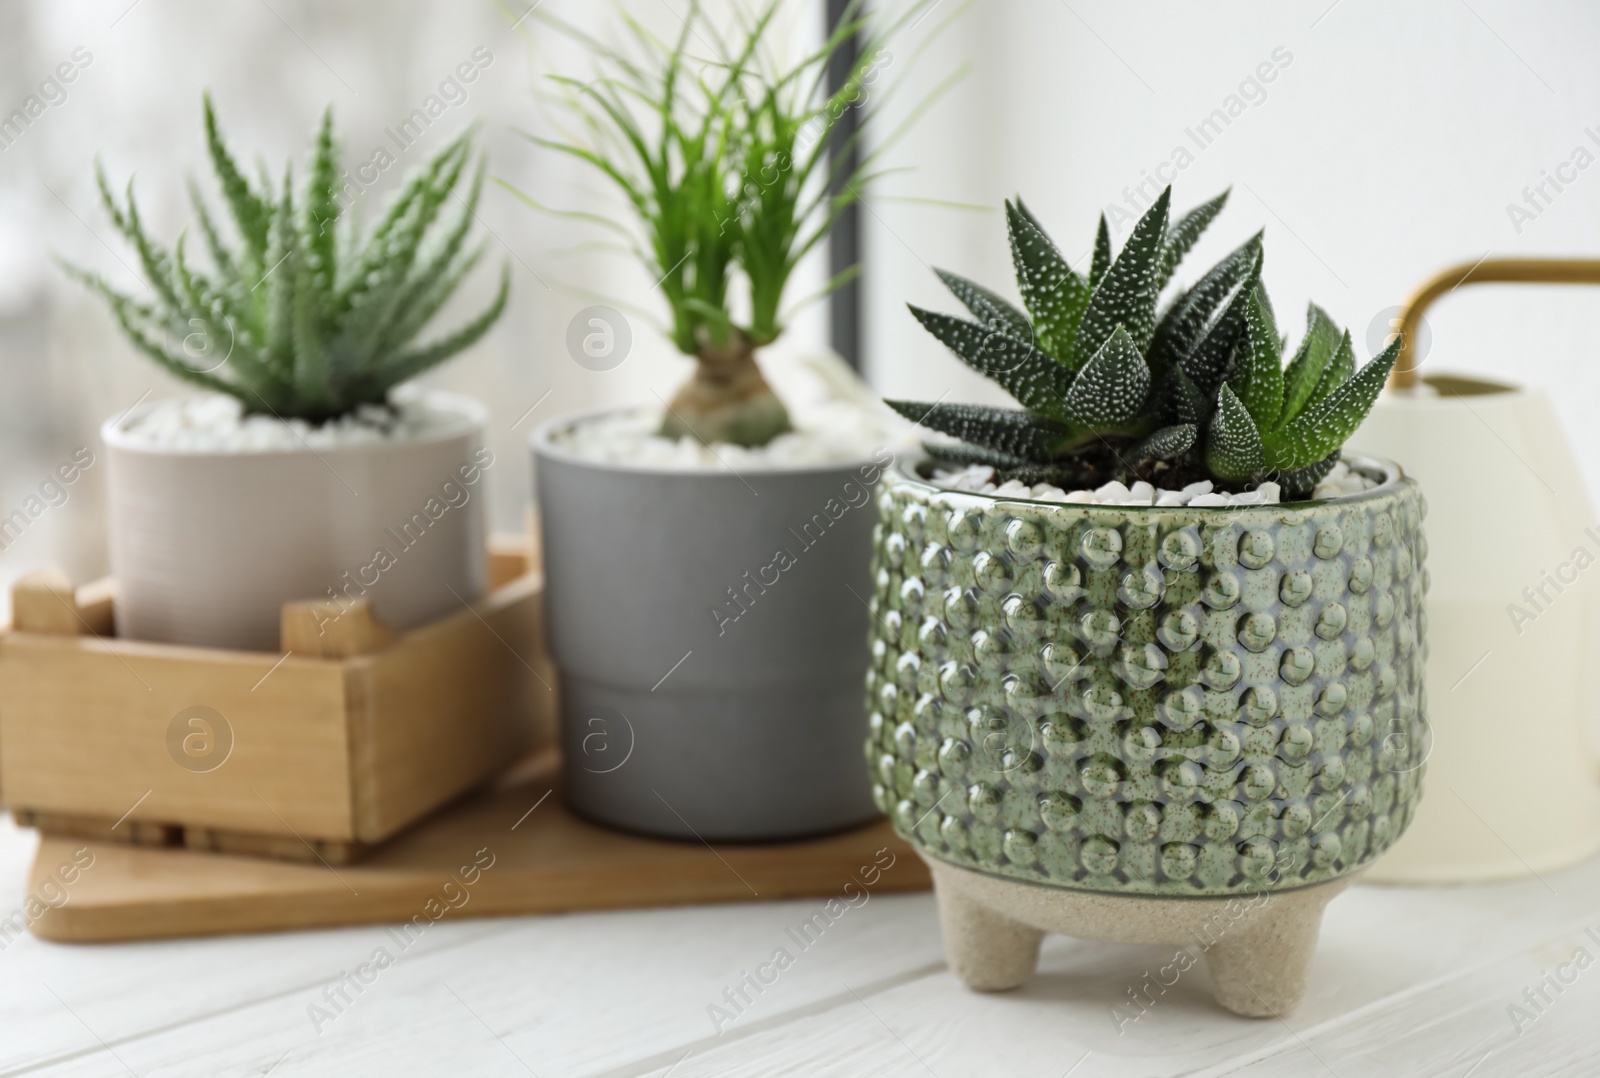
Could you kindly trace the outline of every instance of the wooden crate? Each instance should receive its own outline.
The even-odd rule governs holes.
[[[105,581],[75,591],[62,575],[47,570],[24,577],[13,588],[13,627],[0,637],[0,793],[19,823],[73,837],[343,864],[554,741],[557,681],[542,648],[542,578],[535,554],[519,542],[492,549],[490,595],[457,613],[407,633],[391,634],[361,603],[330,623],[324,603],[293,603],[284,608],[280,654],[170,645],[118,639],[113,634],[114,586]]]

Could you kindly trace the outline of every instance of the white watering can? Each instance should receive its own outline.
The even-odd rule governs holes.
[[[1426,709],[1432,739],[1422,799],[1411,827],[1364,877],[1374,882],[1448,884],[1537,876],[1574,864],[1600,850],[1600,784],[1591,734],[1597,716],[1593,692],[1585,692],[1598,644],[1592,615],[1600,610],[1600,531],[1571,453],[1544,391],[1441,373],[1419,377],[1413,351],[1424,311],[1436,300],[1469,282],[1600,283],[1600,259],[1502,259],[1449,269],[1426,284],[1409,303],[1400,325],[1404,343],[1386,391],[1350,443],[1358,451],[1393,459],[1420,481],[1427,502]]]

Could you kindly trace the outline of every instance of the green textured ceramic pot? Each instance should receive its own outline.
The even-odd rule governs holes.
[[[1057,887],[1116,894],[1208,896],[1283,890],[1331,880],[1367,865],[1406,829],[1419,797],[1427,740],[1423,698],[1425,503],[1415,481],[1387,462],[1353,458],[1351,465],[1380,483],[1363,494],[1283,505],[1204,508],[1131,507],[1041,502],[949,491],[925,481],[922,468],[890,472],[878,494],[867,754],[877,802],[901,835],[928,856],[975,871]]]

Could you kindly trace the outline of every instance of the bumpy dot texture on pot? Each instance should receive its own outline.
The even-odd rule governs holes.
[[[1425,505],[1415,481],[1397,476],[1366,494],[1298,507],[1156,508],[1046,505],[943,490],[892,472],[878,496],[867,753],[877,802],[902,836],[932,856],[977,870],[1052,885],[1104,892],[1206,896],[1287,889],[1336,878],[1371,862],[1407,828],[1419,797],[1428,741],[1423,694]]]

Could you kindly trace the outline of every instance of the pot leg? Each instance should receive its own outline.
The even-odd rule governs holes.
[[[1323,915],[1324,902],[1282,901],[1261,911],[1250,923],[1232,929],[1203,953],[1214,982],[1216,1000],[1231,1012],[1249,1017],[1282,1017],[1293,1011],[1303,998]]]
[[[939,884],[937,879],[935,889],[947,961],[957,977],[970,988],[981,991],[1001,991],[1019,987],[1034,974],[1043,932],[996,913],[953,887]]]

